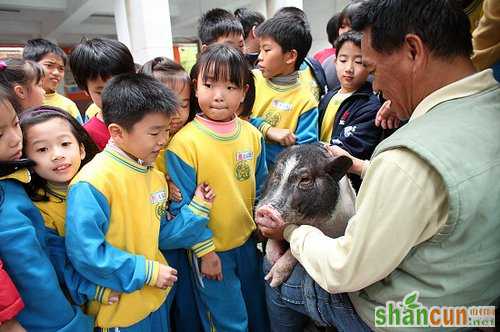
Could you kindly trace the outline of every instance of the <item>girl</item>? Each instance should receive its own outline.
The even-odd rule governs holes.
[[[176,114],[171,118],[170,129],[170,137],[176,134],[186,123],[194,118],[195,113],[190,111],[191,85],[191,80],[188,74],[183,68],[182,66],[165,57],[157,57],[142,66],[139,72],[154,77],[175,93],[178,97],[180,106],[177,110]],[[166,174],[164,150],[162,150],[159,155],[155,164],[159,170]],[[174,188],[169,187],[169,192],[175,192]]]
[[[19,114],[23,111],[29,108],[42,105],[45,95],[42,85],[42,81],[44,76],[43,68],[36,62],[20,59],[8,58],[4,60],[0,60],[0,85],[8,91],[10,91],[10,101],[17,113]]]
[[[174,267],[183,278],[179,278],[174,285],[167,298],[167,304],[170,309],[170,318],[172,331],[198,331],[202,330],[201,320],[198,315],[192,286],[193,282],[190,271],[189,263],[187,259],[186,250],[182,249],[163,251],[170,266]],[[191,81],[190,77],[183,67],[175,62],[165,57],[156,57],[156,58],[144,64],[140,70],[140,72],[154,77],[165,85],[166,87],[175,92],[179,100],[179,107],[175,115],[171,118],[170,129],[170,137],[174,136],[186,123],[194,118],[195,114],[194,109],[191,112],[190,103],[192,96]],[[169,199],[179,201],[182,199],[180,191],[171,181],[166,173],[165,156],[165,149],[163,149],[158,156],[155,166],[166,175],[167,180],[169,187]]]
[[[181,202],[171,202],[171,209],[174,216],[182,206],[189,203],[187,198],[192,197],[197,184],[209,181],[212,187],[218,194],[213,204],[208,225],[214,237],[193,247],[193,252],[196,256],[192,262],[199,277],[196,284],[197,299],[204,330],[209,331],[213,328],[219,331],[265,331],[269,329],[265,306],[263,276],[261,268],[261,260],[252,237],[255,226],[253,219],[253,207],[258,191],[267,174],[262,136],[252,125],[236,116],[239,109],[248,97],[247,90],[253,78],[243,54],[232,47],[222,44],[213,44],[202,53],[197,64],[197,76],[194,81],[200,113],[171,139],[167,152],[167,168],[172,181],[179,187],[183,198]],[[200,263],[200,269],[195,268]]]
[[[17,116],[13,107],[9,100],[10,92],[0,87],[0,221],[0,258],[4,264],[5,270],[9,275],[16,286],[25,304],[25,308],[16,316],[19,322],[27,331],[93,331],[93,322],[91,318],[84,315],[78,306],[72,306],[66,299],[57,282],[57,276],[48,256],[46,233],[42,217],[27,195],[22,185],[30,180],[29,172],[25,167],[34,163],[26,160],[21,160],[22,148],[22,136]]]
[[[24,134],[24,154],[36,163],[32,168],[32,180],[26,187],[28,194],[42,214],[47,231],[52,261],[61,284],[66,288],[75,303],[81,304],[94,299],[106,304],[118,302],[117,294],[110,295],[111,291],[94,285],[81,277],[73,268],[66,258],[64,242],[64,232],[66,209],[65,201],[69,183],[81,167],[93,158],[98,149],[82,126],[69,113],[54,107],[45,106],[24,112],[21,117],[21,128]]]

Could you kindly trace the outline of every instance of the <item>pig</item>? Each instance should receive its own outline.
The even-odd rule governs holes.
[[[349,157],[341,156],[334,158],[325,145],[319,144],[306,144],[293,146],[285,150],[279,155],[274,168],[270,173],[259,201],[256,207],[255,220],[258,225],[269,227],[277,227],[285,224],[310,225],[315,226],[328,236],[335,238],[343,235],[348,221],[355,211],[355,192],[346,174],[353,162]],[[273,266],[265,278],[270,282],[270,287],[277,287],[289,277],[297,261],[293,256],[285,241],[277,241],[269,238],[266,248],[266,257]]]

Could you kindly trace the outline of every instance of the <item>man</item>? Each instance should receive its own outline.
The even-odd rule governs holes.
[[[273,329],[278,331],[301,321],[296,315],[307,315],[323,325],[336,325],[338,330],[357,330],[382,329],[386,322],[375,316],[375,306],[385,306],[388,301],[399,302],[417,290],[417,302],[428,308],[435,306],[470,306],[491,305],[500,298],[500,210],[496,207],[500,198],[500,147],[500,85],[494,80],[491,69],[476,73],[470,58],[472,51],[469,21],[461,9],[449,1],[368,0],[361,5],[353,20],[353,28],[364,33],[362,44],[363,61],[374,76],[374,90],[380,90],[391,103],[400,120],[410,121],[378,146],[369,162],[355,159],[351,171],[364,176],[356,204],[356,213],[350,220],[344,236],[336,239],[328,238],[314,227],[289,225],[276,228],[260,227],[264,235],[278,239],[283,237],[290,242],[292,252],[307,272],[301,284],[305,285],[302,293],[291,293],[294,280],[278,289],[268,288],[268,303]],[[314,280],[311,289],[307,288],[309,277]],[[335,149],[335,154],[346,153]]]

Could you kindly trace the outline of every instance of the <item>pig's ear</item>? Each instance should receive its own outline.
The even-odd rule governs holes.
[[[349,157],[345,156],[339,156],[329,162],[326,166],[326,172],[332,176],[336,181],[339,181],[347,172],[352,165],[352,161]]]

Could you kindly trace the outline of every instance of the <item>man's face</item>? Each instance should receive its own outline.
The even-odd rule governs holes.
[[[414,74],[412,68],[411,59],[408,58],[408,54],[403,47],[390,53],[381,53],[373,49],[371,43],[371,29],[367,29],[363,32],[362,45],[362,55],[363,61],[367,69],[373,76],[373,90],[382,92],[385,99],[391,100],[391,108],[400,120],[407,120],[413,112],[415,105],[413,105]]]

